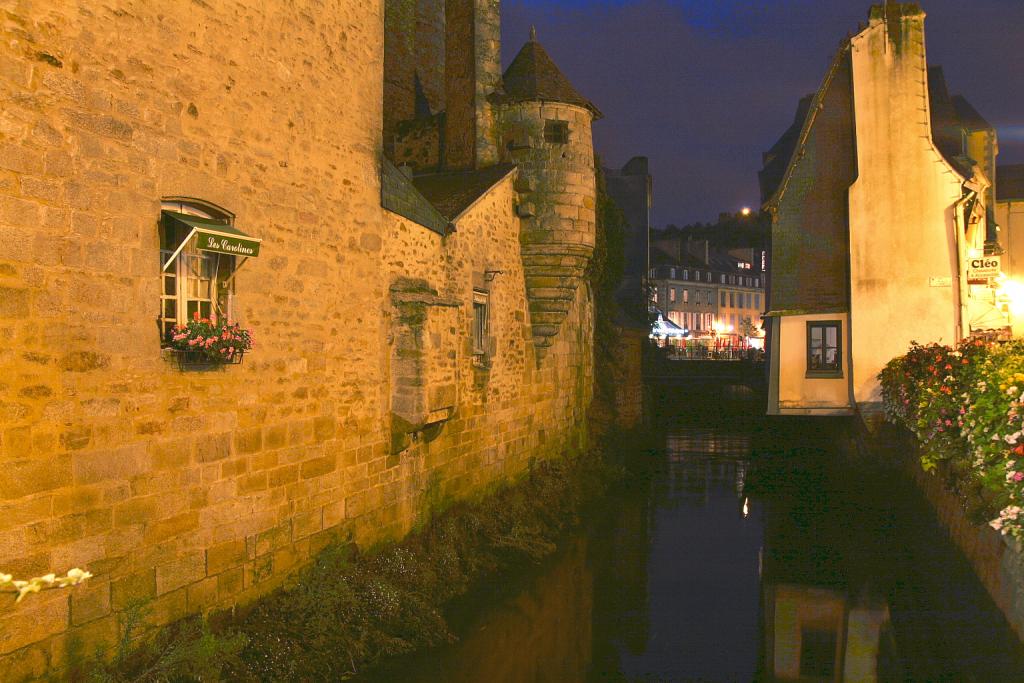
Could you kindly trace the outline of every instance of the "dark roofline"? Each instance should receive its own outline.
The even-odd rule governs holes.
[[[502,75],[503,92],[494,95],[499,102],[522,102],[527,101],[554,102],[587,108],[595,120],[602,118],[603,114],[591,101],[579,93],[558,67],[544,48],[536,39],[535,31],[531,31],[530,40],[524,44]]]
[[[997,167],[996,178],[996,191],[997,201],[1013,201],[1024,200],[1024,164],[1014,164],[1012,165],[1001,165]]]
[[[818,114],[821,110],[824,97],[842,63],[841,61],[850,52],[851,44],[851,38],[845,38],[837,51],[821,84],[815,92],[808,109],[808,113],[800,132],[798,139],[781,180],[773,195],[762,206],[763,210],[774,211],[778,206],[784,196],[790,180],[800,159]]]

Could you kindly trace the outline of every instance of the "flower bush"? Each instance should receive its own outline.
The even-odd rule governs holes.
[[[0,572],[0,591],[7,592],[18,592],[15,602],[19,602],[29,594],[52,588],[64,588],[76,585],[94,576],[90,572],[77,568],[73,568],[63,576],[58,576],[53,573],[25,580],[15,580],[12,575]]]
[[[253,336],[251,331],[240,327],[237,323],[220,323],[215,319],[200,318],[197,312],[187,324],[175,326],[168,339],[168,347],[181,351],[189,351],[197,353],[200,358],[212,362],[230,362],[253,347]]]
[[[907,354],[889,362],[879,375],[887,418],[912,430],[921,443],[921,462],[924,470],[944,472],[949,487],[962,499],[973,519],[984,519],[1001,532],[1024,538],[1024,421],[1024,341],[996,344],[979,340],[966,340],[955,348],[934,344],[924,346],[914,343]]]

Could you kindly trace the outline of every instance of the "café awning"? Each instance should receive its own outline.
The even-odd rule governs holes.
[[[162,270],[166,271],[192,239],[196,239],[196,249],[247,258],[258,257],[262,240],[251,236],[235,228],[226,222],[168,210],[163,210],[162,219],[190,231],[185,238],[163,266]]]

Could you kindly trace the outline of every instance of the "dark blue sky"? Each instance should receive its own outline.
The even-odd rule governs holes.
[[[866,20],[869,0],[503,0],[503,57],[507,65],[527,38],[530,24],[536,24],[539,40],[576,87],[602,110],[606,117],[595,125],[595,144],[607,165],[619,166],[636,154],[649,156],[654,180],[654,219],[657,226],[713,220],[719,212],[759,205],[757,178],[761,155],[791,122],[800,97],[816,89],[841,38]],[[929,64],[943,66],[952,94],[963,94],[1000,131],[1000,163],[1024,163],[1024,0],[923,0]]]

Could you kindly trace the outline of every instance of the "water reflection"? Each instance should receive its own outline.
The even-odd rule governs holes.
[[[817,427],[790,435],[763,432],[733,428],[678,428],[666,435],[664,456],[652,459],[646,478],[606,506],[607,513],[509,600],[482,610],[467,626],[458,645],[415,657],[378,680],[467,682],[682,681],[1024,681],[1021,648],[963,560],[954,552],[916,493],[893,475],[843,463],[833,450],[834,435]]]

